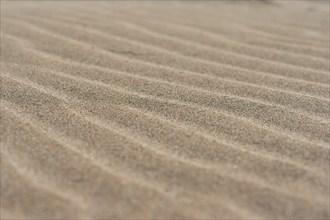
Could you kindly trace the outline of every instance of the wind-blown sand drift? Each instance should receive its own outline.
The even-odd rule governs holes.
[[[229,2],[106,2],[1,2],[1,215],[2,219],[19,218],[63,219],[74,218],[186,218],[190,219],[285,218],[305,219],[329,217],[329,103],[329,2],[287,2],[283,1]]]

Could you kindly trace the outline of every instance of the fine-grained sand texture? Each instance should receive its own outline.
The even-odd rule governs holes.
[[[329,215],[330,76],[329,71],[329,1],[295,1],[141,2],[31,1],[1,2],[1,219],[8,219],[138,219],[174,218],[197,219],[328,219]]]

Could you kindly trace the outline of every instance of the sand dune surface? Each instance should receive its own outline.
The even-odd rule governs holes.
[[[281,219],[329,219],[330,112],[329,35],[329,1],[264,1],[182,1],[128,2],[106,1],[24,1],[1,1],[1,211],[1,219]]]

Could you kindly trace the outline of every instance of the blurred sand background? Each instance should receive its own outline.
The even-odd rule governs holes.
[[[176,218],[195,219],[272,219],[276,218],[299,219],[329,219],[329,103],[329,1],[198,1],[178,2],[56,1],[49,2],[33,1],[1,1],[1,219],[138,219]]]

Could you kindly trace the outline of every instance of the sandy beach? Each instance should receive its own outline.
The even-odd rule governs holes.
[[[329,219],[330,142],[329,1],[256,1],[147,1],[143,2],[133,1],[1,1],[1,134],[1,219]]]

